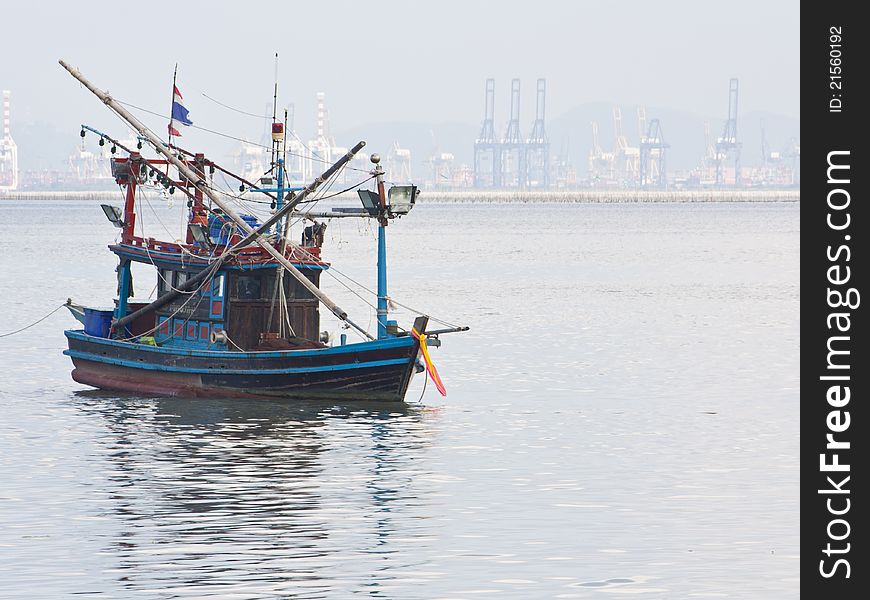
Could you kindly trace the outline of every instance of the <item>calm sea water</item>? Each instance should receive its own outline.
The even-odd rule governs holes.
[[[389,228],[391,293],[397,300],[473,330],[448,336],[432,354],[449,391],[445,399],[415,378],[403,408],[121,396],[90,391],[70,380],[62,329],[75,324],[64,309],[24,333],[0,339],[0,598],[605,598],[624,593],[640,598],[797,598],[799,529],[799,206],[793,204],[423,205]],[[95,204],[55,202],[25,204],[0,201],[0,334],[33,322],[68,298],[101,306],[112,303],[115,259],[104,248],[117,234]],[[374,235],[367,225],[346,221],[329,225],[324,252],[345,275],[374,287]],[[178,229],[178,210],[157,201],[141,218],[155,234]],[[374,322],[371,310],[329,277],[323,287],[364,324]],[[147,295],[154,281],[148,273],[136,276],[136,294]],[[414,314],[403,309],[395,318],[408,323]]]

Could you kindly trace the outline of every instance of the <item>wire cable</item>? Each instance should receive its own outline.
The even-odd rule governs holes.
[[[223,107],[238,113],[260,119],[265,120],[272,120],[268,115],[259,115],[241,110],[226,104],[210,96],[204,92],[201,92],[201,95],[215,103]]]
[[[238,109],[217,100],[202,92],[203,96],[221,106],[237,113],[268,121],[273,118],[266,115],[259,115]],[[291,129],[289,132],[314,158],[323,162],[328,162],[315,151],[313,150]],[[288,154],[294,155],[292,152]]]
[[[191,125],[192,128],[199,129],[219,136],[224,137],[270,150],[272,148],[250,142],[244,139],[196,125]],[[330,189],[332,185],[336,180],[338,174],[344,168],[351,170],[364,172],[368,174],[368,170],[359,169],[345,165],[334,174],[323,188],[318,192],[323,194]],[[130,103],[116,99],[115,100],[121,104],[129,107],[165,119],[165,115],[144,108]],[[250,202],[251,200],[237,196],[233,194],[228,194],[212,185],[205,184],[211,189],[217,193],[223,194],[244,202]],[[354,186],[346,190],[327,196],[321,196],[305,202],[312,202],[312,207],[322,199],[339,195],[358,186]],[[336,270],[336,272],[354,283],[366,291],[377,296],[375,292],[346,275]],[[454,328],[456,325],[435,317],[428,315],[432,320]],[[421,313],[418,310],[394,300],[390,297],[390,301],[411,311]],[[339,281],[339,283],[370,306],[373,306],[366,301],[346,284]],[[319,258],[315,257],[300,246],[292,243],[292,247],[296,248],[307,254],[314,260],[319,261]],[[312,160],[318,160],[322,162],[330,162],[325,160],[315,158],[312,156],[305,156],[290,152],[286,154],[303,157]],[[330,272],[332,269],[325,271],[338,281],[334,274]],[[306,217],[302,216],[292,224],[295,224]],[[369,177],[358,184],[360,185],[373,177]],[[225,251],[229,251],[229,246]],[[422,314],[427,314],[423,311]]]
[[[193,124],[189,127],[219,136],[262,148],[271,151],[271,147],[241,138],[204,127]],[[147,113],[165,119],[165,115],[115,98],[115,101],[127,107]],[[317,156],[313,151],[311,156],[287,151],[287,154],[327,164],[332,164],[327,160]],[[366,170],[353,167],[346,167],[349,169],[368,173]]]
[[[419,403],[422,402],[423,397],[425,393],[427,384],[428,382],[428,373],[424,375],[424,382],[421,394],[417,402]],[[416,367],[416,362],[415,364],[415,369]]]
[[[67,304],[62,304],[55,308],[47,314],[36,321],[26,326],[14,331],[3,334],[0,334],[0,338],[8,337],[24,331],[32,327],[45,320],[59,310]]]

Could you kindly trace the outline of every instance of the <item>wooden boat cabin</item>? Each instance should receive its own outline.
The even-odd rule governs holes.
[[[170,330],[176,338],[182,333],[186,341],[211,341],[211,332],[225,329],[229,340],[240,350],[252,350],[261,345],[261,337],[271,333],[280,335],[282,318],[286,315],[294,337],[314,341],[319,338],[319,315],[317,299],[291,277],[279,277],[275,265],[257,269],[230,268],[221,273],[186,306],[181,308],[185,298],[179,298],[157,312],[158,331],[155,339],[159,344],[171,341]],[[166,283],[171,278],[181,283],[186,274],[184,270],[167,270],[158,273],[163,289],[158,293],[166,293]],[[315,285],[319,285],[320,271],[314,267],[301,270]],[[277,286],[283,284],[286,313],[278,306],[282,299]]]
[[[319,301],[292,277],[282,274],[283,270],[266,254],[253,247],[242,254],[248,261],[235,261],[222,268],[196,291],[182,294],[151,313],[137,318],[128,328],[129,336],[153,335],[156,345],[203,349],[270,350],[323,346],[319,342]],[[163,296],[203,270],[207,265],[206,261],[193,259],[179,245],[134,239],[132,243],[109,246],[121,259],[154,264],[157,270],[157,296]],[[310,258],[293,263],[318,288],[321,272],[329,265]],[[128,302],[126,315],[146,306],[148,302]],[[319,248],[308,248],[311,254],[319,253]]]

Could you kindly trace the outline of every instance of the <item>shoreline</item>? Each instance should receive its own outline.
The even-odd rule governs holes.
[[[704,203],[727,202],[800,202],[800,190],[685,190],[663,191],[631,190],[518,191],[502,190],[427,191],[423,189],[420,195],[420,203],[495,203],[516,204],[533,203],[537,204],[552,203]],[[25,201],[50,200],[87,201],[110,201],[119,199],[119,191],[88,191],[0,192],[0,200]],[[334,198],[338,200],[357,200],[356,194],[348,193]]]

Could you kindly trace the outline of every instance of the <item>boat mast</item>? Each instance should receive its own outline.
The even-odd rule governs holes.
[[[270,219],[255,231],[227,204],[210,188],[206,185],[206,181],[200,177],[182,161],[175,156],[146,126],[108,94],[96,87],[76,69],[64,61],[59,59],[60,64],[76,79],[99,98],[120,117],[126,121],[144,137],[178,169],[179,173],[193,183],[194,187],[200,190],[247,234],[245,244],[253,240],[294,276],[298,282],[323,303],[336,317],[346,322],[368,338],[373,339],[367,331],[349,319],[347,313],[329,298],[294,266],[291,262],[269,243],[260,237],[266,228],[283,217],[283,211],[279,211]],[[116,322],[116,328],[127,324],[123,321],[134,315],[128,315]],[[306,191],[322,183],[323,178],[319,177]],[[343,159],[348,160],[354,155],[349,152]],[[285,209],[293,207],[294,202],[286,204]],[[355,150],[362,146],[358,143]]]
[[[203,207],[203,192],[196,186],[190,201],[192,205],[189,216],[189,223],[197,222],[197,218],[202,218],[207,223],[206,212]],[[199,178],[205,178],[205,156],[201,153],[195,153],[193,162],[194,168]],[[186,240],[188,244],[194,243],[194,239],[192,231],[188,226]]]
[[[274,80],[273,103],[273,110],[272,121],[273,125],[276,121],[277,111],[278,74],[278,52],[275,53],[274,68]],[[271,156],[271,167],[275,167],[278,151],[276,147],[279,141],[274,136],[275,131],[273,127],[273,140]]]
[[[130,152],[127,161],[125,165],[128,170],[127,181],[127,187],[125,199],[123,228],[121,238],[123,243],[130,243],[134,236],[134,230],[136,218],[135,207],[135,202],[137,182],[140,170],[145,168],[141,163],[141,155],[137,152]]]
[[[377,339],[383,339],[387,337],[387,320],[388,314],[386,256],[386,228],[388,224],[385,189],[384,184],[384,171],[380,164],[380,155],[372,154],[370,159],[375,165],[373,173],[376,177],[380,208],[378,216],[379,227],[378,232],[377,286]]]
[[[283,335],[285,324],[291,335],[296,335],[290,322],[283,282],[284,276],[284,270],[280,269],[277,276],[276,295],[273,299],[270,308],[269,321],[271,323],[275,302],[280,295],[279,310],[279,334]],[[290,212],[284,219],[283,230],[280,220],[276,225],[276,229],[280,242],[280,250],[283,255],[286,250],[290,228]],[[276,210],[280,212],[283,199],[283,185],[284,167],[286,163],[286,141],[282,141],[282,162],[279,173],[279,193],[276,202]],[[286,136],[287,128],[288,110],[284,108],[284,132]],[[277,66],[276,68],[276,83],[277,81]]]
[[[134,236],[134,229],[136,217],[135,208],[135,199],[137,183],[140,170],[145,167],[141,164],[141,155],[137,152],[130,152],[127,161],[124,165],[128,171],[122,237],[122,243],[130,243]],[[128,299],[131,294],[132,282],[131,259],[120,257],[117,269],[118,277],[118,301],[114,316],[116,320],[127,314]]]
[[[278,66],[278,52],[275,53],[274,74],[273,109],[272,122],[272,165],[273,170],[277,165],[277,192],[275,204],[275,209],[279,211],[282,207],[284,196],[284,158],[283,154],[285,130],[284,132],[284,126],[277,121]],[[281,224],[279,221],[276,225],[276,232],[280,238],[281,232]]]

